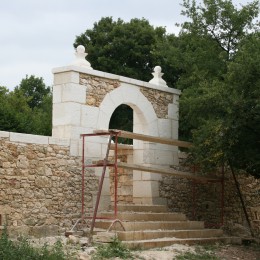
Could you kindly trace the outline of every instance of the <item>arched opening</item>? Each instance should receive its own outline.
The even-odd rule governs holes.
[[[115,109],[111,117],[109,124],[109,129],[116,129],[133,132],[133,109],[129,106],[125,104],[121,104]],[[133,140],[119,137],[118,139],[118,143],[125,144],[133,144]]]

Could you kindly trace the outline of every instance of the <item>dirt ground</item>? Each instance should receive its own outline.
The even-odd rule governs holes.
[[[203,250],[213,251],[218,258],[222,260],[260,260],[260,244],[254,244],[247,245],[220,245],[208,246],[198,247]],[[132,251],[134,255],[136,260],[171,260],[176,259],[176,256],[183,254],[187,252],[196,253],[198,246],[191,246],[178,244],[174,244],[174,245],[167,247],[148,250]],[[79,260],[91,260],[92,255],[96,252],[96,247],[87,247],[81,248],[77,246],[76,252]],[[65,244],[69,243],[65,237],[53,237],[51,238],[41,239],[33,241],[35,245],[42,245],[47,242],[48,244],[52,244],[59,239]],[[196,259],[210,260],[212,258],[208,258],[197,258]],[[79,245],[77,241],[75,241],[75,245]],[[120,260],[118,257],[113,260]],[[74,244],[70,240],[70,244]]]
[[[215,256],[222,260],[260,260],[260,245],[246,246],[223,245],[219,246],[209,247],[209,249],[202,248],[202,250],[209,250],[215,252]],[[187,252],[195,253],[198,247],[193,246],[181,245],[177,244],[169,247],[162,248],[158,249],[145,250],[141,251],[133,251],[134,257],[135,260],[175,260],[177,255],[181,255]],[[80,253],[79,260],[91,260],[91,255],[95,252],[95,248],[92,253],[88,252],[84,252]],[[191,258],[193,259],[200,260],[198,259],[209,260],[213,258],[205,258],[205,256],[202,258]],[[121,260],[120,258],[116,258],[112,260]],[[189,258],[184,258],[187,259]]]
[[[224,245],[215,247],[214,252],[217,257],[222,260],[260,260],[260,245],[244,246]],[[149,260],[173,260],[176,256],[189,251],[191,252],[195,252],[195,247],[193,246],[177,245],[173,245],[173,246],[160,249],[148,250],[137,252],[135,252],[136,257],[140,259]]]
[[[260,260],[260,245],[248,246],[235,246],[225,245],[227,246],[223,246],[218,250],[217,250],[216,254],[219,258],[224,260],[224,259],[228,260],[235,259],[240,260],[244,259],[251,260]]]

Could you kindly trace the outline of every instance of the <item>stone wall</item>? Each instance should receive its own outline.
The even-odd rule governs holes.
[[[65,229],[70,229],[75,221],[81,215],[81,162],[80,157],[70,156],[70,148],[68,144],[68,140],[59,140],[49,137],[43,137],[3,132],[0,132],[0,213],[2,221],[2,225],[7,224],[9,230],[14,235],[20,233],[24,235],[37,236],[57,235],[64,232]],[[97,189],[97,181],[91,172],[86,180],[86,195],[87,207],[92,208],[92,197],[95,193]],[[36,139],[41,139],[43,145],[39,142],[36,144],[24,141],[29,140],[34,143]]]
[[[119,204],[129,204],[133,203],[133,170],[126,169],[122,168],[118,168],[117,171],[117,200]],[[130,144],[128,149],[120,150],[119,148],[118,155],[118,161],[126,163],[132,163],[133,154],[132,145],[131,147]],[[110,182],[110,186],[111,202],[115,201],[114,197],[115,193],[115,174],[114,167],[110,167],[109,172]],[[114,157],[113,157],[109,160],[114,161]]]
[[[168,105],[172,103],[173,103],[174,97],[172,94],[154,89],[149,89],[141,87],[140,90],[143,94],[151,103],[152,104],[156,114],[158,118],[167,118],[168,116]]]
[[[81,73],[80,76],[80,84],[83,85],[87,86],[86,101],[86,105],[97,107],[99,107],[106,95],[108,93],[119,87],[120,83],[119,80],[108,79],[89,75]]]
[[[222,187],[221,183],[196,183],[190,180],[166,177],[161,181],[160,190],[160,196],[167,198],[169,209],[172,211],[185,213],[190,220],[204,220],[207,227],[219,227],[222,223],[222,200],[221,202]],[[223,210],[224,230],[232,232],[233,227],[238,224],[245,227],[248,227],[246,220],[234,182],[232,175],[228,172],[225,173],[224,192],[224,206]],[[239,174],[237,177],[251,223],[254,229],[255,234],[259,236],[257,229],[253,222],[253,217],[251,211],[251,207],[260,206],[260,180],[245,174]]]

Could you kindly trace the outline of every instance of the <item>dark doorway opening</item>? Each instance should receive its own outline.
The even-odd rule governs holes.
[[[109,129],[115,129],[133,132],[133,110],[130,106],[123,104],[116,108],[111,117],[109,125]],[[118,143],[127,144],[133,144],[133,140],[132,139],[120,138],[118,139]]]

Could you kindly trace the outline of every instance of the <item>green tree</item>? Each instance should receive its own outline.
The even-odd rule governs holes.
[[[44,84],[43,79],[44,78],[39,78],[32,75],[29,78],[27,74],[26,77],[26,78],[22,80],[19,86],[15,88],[21,90],[28,99],[28,103],[31,108],[39,107],[42,103],[46,95],[50,94],[50,87],[48,87]]]
[[[149,81],[152,77],[153,68],[157,65],[161,65],[162,66],[166,64],[165,58],[159,50],[160,43],[164,42],[167,37],[165,28],[161,27],[154,27],[145,19],[131,19],[130,22],[125,22],[119,18],[116,22],[110,17],[106,17],[95,23],[93,28],[87,30],[81,35],[76,37],[74,47],[80,45],[84,45],[88,53],[88,58],[93,68],[99,70],[134,78],[145,81]],[[171,76],[177,73],[170,70],[170,65],[167,72],[163,69],[165,73],[165,78],[170,86],[174,86],[175,81]]]
[[[183,90],[180,102],[180,135],[182,139],[192,140],[192,130],[201,126],[202,122],[211,118],[215,111],[218,116],[224,116],[224,108],[226,105],[224,101],[222,103],[221,93],[223,86],[224,79],[229,64],[237,51],[239,42],[244,39],[248,33],[249,28],[256,31],[259,27],[253,22],[253,18],[257,17],[259,11],[258,7],[259,1],[243,6],[239,9],[235,8],[231,1],[227,0],[204,0],[202,4],[196,5],[196,1],[184,0],[183,5],[184,9],[182,13],[188,17],[190,21],[184,23],[179,37],[179,52],[177,65],[182,72],[177,83],[177,88]]]
[[[183,24],[182,31],[180,37],[190,37],[190,44],[186,46],[183,62],[183,74],[177,84],[183,91],[180,103],[180,126],[182,136],[194,142],[192,154],[195,163],[199,163],[207,168],[218,167],[222,162],[227,162],[260,178],[260,169],[259,165],[260,153],[258,146],[260,133],[259,128],[259,57],[260,53],[259,46],[259,26],[252,21],[259,14],[258,1],[254,1],[238,10],[233,5],[231,1],[211,0],[204,0],[204,5],[196,6],[195,1],[184,1],[185,13],[192,21]]]
[[[182,26],[182,30],[195,33],[202,36],[208,35],[228,54],[228,58],[237,51],[237,46],[242,39],[252,30],[258,25],[253,21],[259,15],[259,1],[256,0],[240,8],[236,8],[232,2],[232,0],[203,0],[203,5],[201,4],[197,5],[195,0],[183,0],[183,7],[185,8],[181,13],[192,20],[188,22],[185,22]]]
[[[11,91],[4,87],[0,87],[0,129],[3,131],[7,131],[23,133],[45,135],[51,135],[52,121],[52,96],[49,88],[44,85],[42,78],[38,78],[34,76],[27,77],[21,80],[21,84]]]

